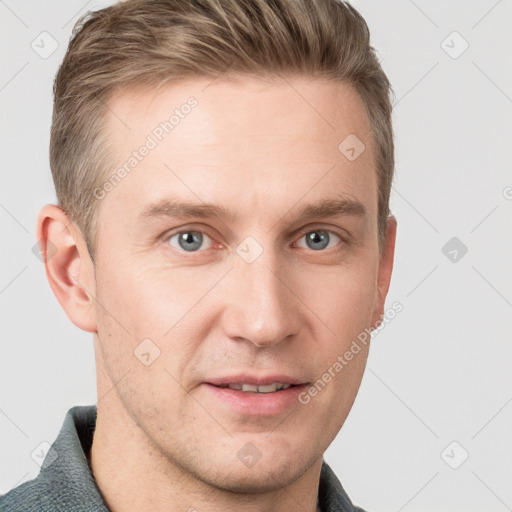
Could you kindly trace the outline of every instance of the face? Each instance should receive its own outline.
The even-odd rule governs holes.
[[[378,321],[390,276],[379,257],[377,225],[377,183],[370,126],[361,98],[348,86],[299,77],[267,83],[246,77],[232,80],[193,79],[168,86],[158,92],[125,92],[112,100],[106,130],[118,168],[135,158],[118,177],[98,192],[99,219],[96,250],[96,347],[100,389],[107,391],[116,383],[117,401],[139,429],[159,454],[194,478],[217,487],[247,492],[277,489],[297,479],[320,458],[345,421],[361,382],[369,345],[360,345],[360,350],[339,370],[340,360],[360,333]],[[366,146],[355,160],[338,147],[352,133]],[[177,108],[171,127],[165,124]]]

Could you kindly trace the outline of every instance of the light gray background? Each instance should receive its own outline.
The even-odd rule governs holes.
[[[383,2],[360,0],[352,2],[368,21],[372,39],[395,90],[396,178],[390,207],[399,220],[395,267],[387,305],[399,300],[404,309],[374,340],[367,369],[357,401],[340,435],[325,454],[355,503],[372,511],[484,510],[500,512],[512,508],[512,325],[511,320],[512,296],[512,181],[512,1],[429,1],[395,0]],[[96,402],[92,337],[73,326],[59,306],[47,282],[41,262],[33,255],[35,218],[41,205],[54,201],[48,158],[52,82],[77,17],[87,10],[105,6],[108,2],[0,0],[2,66],[0,79],[2,166],[0,209],[2,260],[0,281],[2,325],[1,408],[1,493],[36,476],[39,468],[30,455],[42,441],[53,442],[69,407]],[[454,263],[441,250],[455,236],[469,249]],[[30,47],[32,43],[49,52],[52,44],[45,31],[60,45],[53,54],[44,59]],[[457,470],[449,467],[460,463],[466,450],[470,456]],[[470,47],[459,56],[466,40]]]

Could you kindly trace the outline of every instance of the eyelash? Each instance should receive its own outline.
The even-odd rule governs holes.
[[[294,245],[308,234],[320,231],[326,232],[331,236],[333,235],[339,239],[338,243],[333,247],[328,247],[324,249],[316,251],[312,249],[309,250],[315,253],[327,252],[339,246],[348,244],[347,239],[331,229],[322,228],[309,228],[300,232],[300,234],[293,243]],[[170,245],[169,240],[176,235],[193,232],[205,235],[211,240],[212,244],[216,243],[213,237],[203,230],[193,227],[186,229],[181,229],[178,231],[167,233],[163,236],[163,242]],[[191,254],[204,252],[209,249],[199,249],[195,251],[187,251],[180,248],[172,247],[182,254],[184,253]]]

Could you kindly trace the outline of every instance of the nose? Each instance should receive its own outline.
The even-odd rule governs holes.
[[[290,285],[290,277],[285,274],[284,262],[278,262],[276,257],[263,255],[251,264],[241,260],[235,261],[235,267],[231,273],[229,287],[225,296],[224,327],[226,336],[236,341],[246,340],[257,347],[268,347],[293,338],[298,333],[300,316],[299,307],[299,302]]]

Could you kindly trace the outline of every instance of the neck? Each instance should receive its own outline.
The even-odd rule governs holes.
[[[133,512],[141,510],[163,511],[180,510],[191,512],[205,512],[239,510],[251,512],[317,512],[317,497],[322,459],[317,460],[298,480],[285,487],[271,492],[245,494],[215,487],[193,476],[164,456],[145,434],[133,421],[119,401],[118,395],[114,392],[106,394],[99,393],[103,398],[98,404],[97,422],[90,454],[91,470],[110,512]]]

